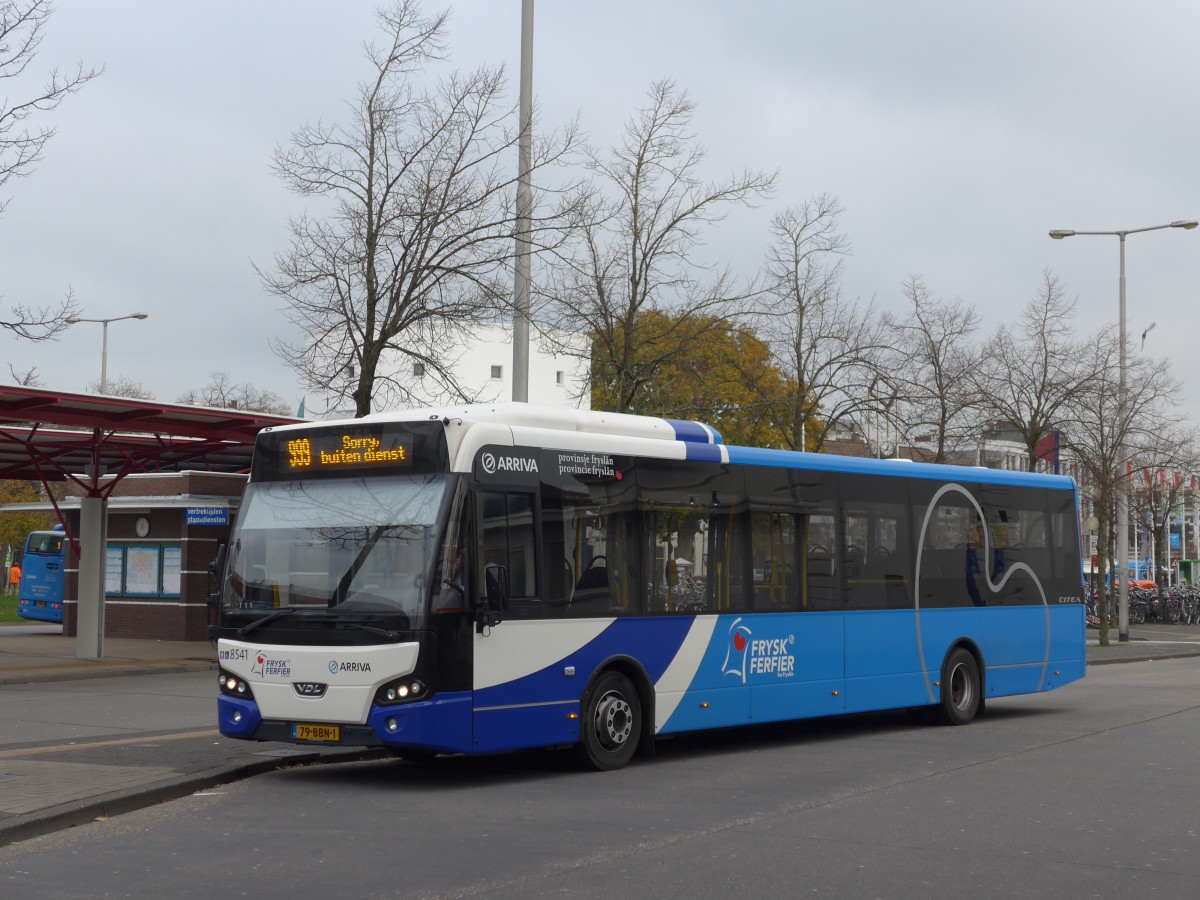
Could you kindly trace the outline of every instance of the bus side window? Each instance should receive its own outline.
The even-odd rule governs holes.
[[[749,552],[749,521],[745,509],[745,473],[733,466],[709,462],[642,459],[637,464],[637,498],[643,567],[637,581],[646,593],[644,610],[648,615],[718,613],[745,610],[752,601],[753,589]]]
[[[908,486],[899,479],[844,473],[840,478],[844,540],[844,595],[846,608],[864,610],[901,609],[912,607],[911,582],[912,567]]]
[[[988,592],[986,605],[1024,605],[1041,603],[1043,594],[1053,583],[1053,567],[1051,558],[1049,526],[1045,492],[993,485],[981,485],[978,490],[987,523],[988,548],[987,573],[992,583],[999,585],[997,590]],[[1057,591],[1052,596],[1061,596]]]
[[[948,491],[941,496],[936,505],[930,506],[937,483],[914,482],[910,485],[913,535],[919,552],[920,566],[914,556],[914,570],[920,593],[917,602],[921,608],[948,607],[966,607],[986,604],[986,598],[980,588],[982,573],[979,560],[983,525],[969,499],[957,491]]]
[[[595,481],[583,476],[574,490],[544,483],[541,488],[544,595],[545,615],[549,617],[587,617],[638,614],[638,594],[631,589],[637,567],[629,554],[634,551],[628,534],[632,527],[633,491],[619,480],[597,476]]]
[[[521,492],[480,492],[479,534],[480,548],[477,563],[482,574],[489,566],[502,566],[507,572],[507,580],[510,599],[510,618],[541,617],[541,611],[534,576],[536,568],[534,508],[534,494]],[[476,580],[476,590],[482,592],[485,586],[485,579],[479,576]]]
[[[804,582],[805,586],[804,609],[819,611],[839,608],[837,579],[839,568],[834,560],[837,545],[834,515],[831,508],[828,512],[816,512],[805,516],[805,535]]]
[[[750,515],[753,559],[754,611],[796,611],[800,609],[799,583],[796,570],[796,516],[775,512],[755,512]]]
[[[547,616],[564,616],[569,614],[568,608],[574,594],[577,571],[580,564],[578,511],[576,498],[566,497],[561,489],[544,483],[541,488],[542,551],[544,568],[542,598]]]

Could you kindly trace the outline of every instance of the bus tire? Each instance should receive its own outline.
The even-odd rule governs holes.
[[[942,721],[949,725],[966,725],[975,718],[981,704],[981,681],[979,667],[974,655],[963,647],[953,649],[944,663],[941,682],[941,699],[940,708]]]
[[[618,769],[628,764],[637,752],[643,728],[641,705],[636,689],[627,677],[615,671],[608,671],[599,676],[587,695],[581,726],[581,753],[583,761],[592,768],[603,771]]]

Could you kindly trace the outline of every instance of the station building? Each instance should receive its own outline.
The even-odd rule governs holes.
[[[192,470],[175,473],[130,474],[114,485],[109,499],[104,564],[105,634],[110,637],[189,641],[204,640],[209,619],[208,595],[216,586],[208,569],[221,545],[226,544],[246,482],[247,475]],[[75,634],[78,622],[79,560],[70,541],[66,543],[64,566],[64,634]],[[82,491],[73,486],[59,506],[69,532],[78,534]]]

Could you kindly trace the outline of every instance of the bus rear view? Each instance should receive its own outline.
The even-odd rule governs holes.
[[[18,616],[25,620],[63,623],[64,543],[65,536],[63,530],[33,531],[27,538],[21,563],[21,578],[19,588]]]

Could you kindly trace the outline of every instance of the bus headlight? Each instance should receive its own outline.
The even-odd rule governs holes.
[[[247,681],[239,676],[221,670],[218,676],[218,685],[222,694],[243,699],[253,699],[253,694]]]
[[[384,685],[376,692],[375,703],[381,705],[394,705],[422,699],[428,694],[428,687],[420,680],[409,676]]]

